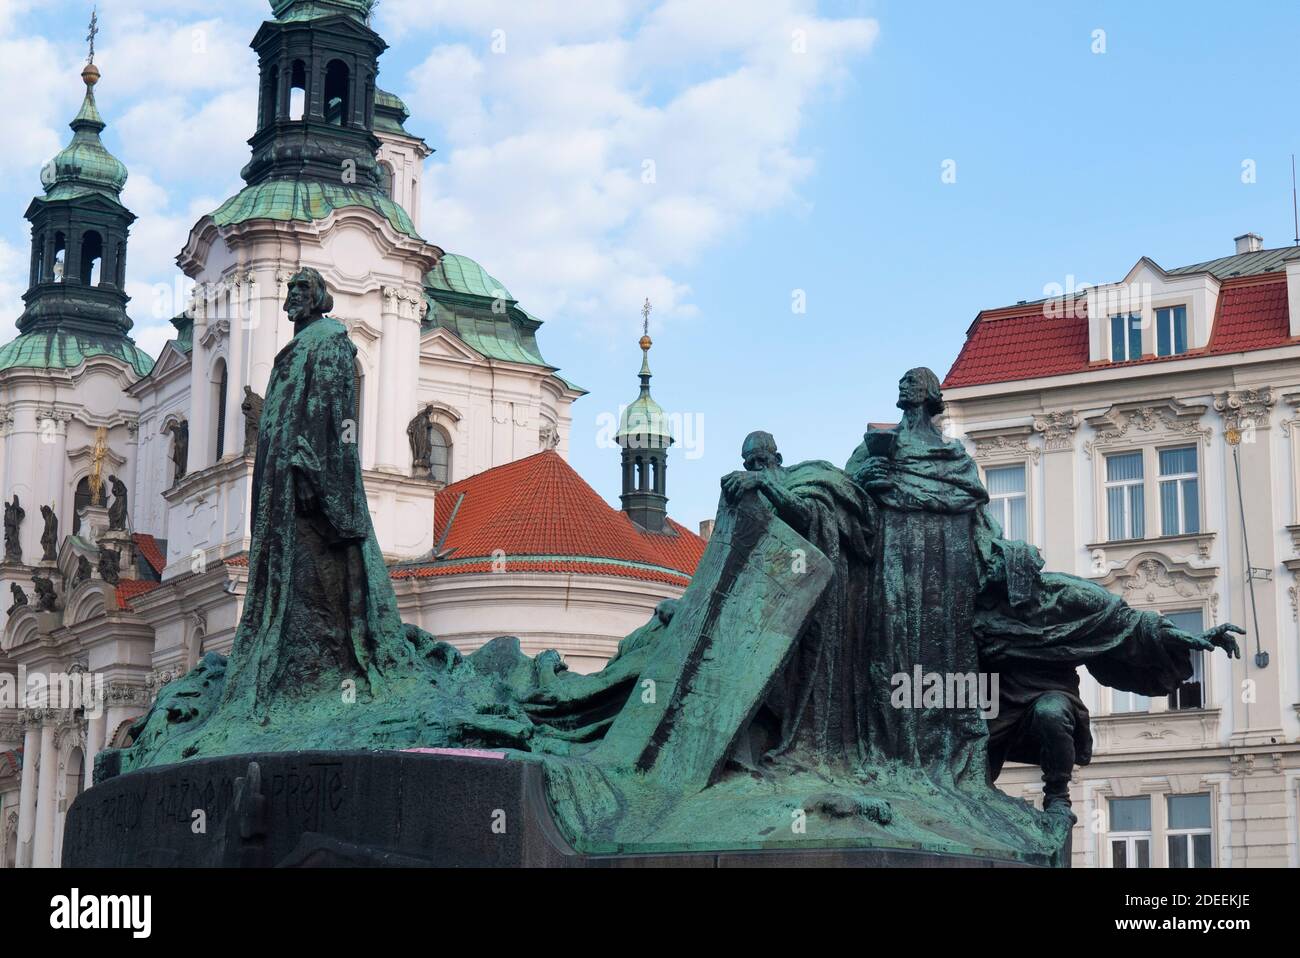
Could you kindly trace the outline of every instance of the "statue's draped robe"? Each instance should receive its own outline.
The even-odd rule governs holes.
[[[976,701],[961,708],[895,707],[891,700],[895,676],[906,676],[914,691],[917,671],[945,676],[977,674],[979,661],[972,625],[979,580],[974,531],[977,518],[988,498],[975,464],[959,442],[945,442],[937,432],[910,429],[906,423],[892,430],[871,432],[847,464],[847,472],[857,477],[874,462],[878,480],[870,489],[879,509],[874,559],[866,593],[864,642],[870,690],[865,720],[870,759],[873,764],[897,763],[922,770],[937,784],[980,787],[987,783],[987,730]]]
[[[256,716],[273,697],[316,688],[333,673],[357,682],[361,692],[377,690],[385,667],[401,658],[403,627],[369,515],[357,446],[358,425],[353,421],[355,350],[342,324],[324,316],[302,329],[276,357],[263,407],[253,483],[253,519],[247,599],[234,646],[224,700],[249,699]],[[306,482],[320,503],[317,515],[299,516],[295,482]]]
[[[813,461],[775,470],[783,487],[796,499],[796,514],[787,515],[778,509],[777,514],[830,560],[834,573],[809,618],[787,665],[775,679],[747,739],[753,757],[787,757],[798,763],[828,763],[854,769],[864,760],[866,743],[867,661],[863,641],[862,596],[867,580],[875,507],[869,496],[843,471],[827,462]],[[767,723],[765,742],[753,730]]]

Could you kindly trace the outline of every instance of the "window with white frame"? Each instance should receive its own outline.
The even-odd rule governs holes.
[[[1197,446],[1190,446],[1159,450],[1159,489],[1162,535],[1176,535],[1196,533],[1200,531],[1200,509]]]
[[[1147,696],[1117,689],[1111,689],[1111,713],[1145,713],[1150,711],[1150,700]]]
[[[1169,697],[1169,710],[1200,709],[1206,707],[1205,656],[1202,651],[1194,650],[1190,652],[1193,668],[1193,675],[1181,684]],[[1165,617],[1177,627],[1192,634],[1200,634],[1204,629],[1204,617],[1202,609],[1165,612]]]
[[[1109,812],[1109,842],[1112,868],[1151,868],[1151,846],[1152,836],[1150,796],[1141,796],[1130,798],[1110,798],[1108,802]]]
[[[1157,355],[1162,356],[1180,355],[1188,351],[1187,320],[1186,305],[1156,309],[1156,337]]]
[[[1140,450],[1106,456],[1106,495],[1109,540],[1142,539],[1145,535],[1145,508],[1143,454]]]
[[[1142,353],[1141,314],[1111,316],[1111,360],[1117,362],[1140,359]]]
[[[1211,868],[1213,863],[1213,835],[1211,811],[1211,795],[1207,793],[1167,796],[1167,819],[1166,836],[1169,868]]]
[[[988,511],[1003,529],[1004,537],[1010,540],[1026,540],[1028,535],[1027,520],[1026,466],[1022,464],[989,468],[985,472],[986,485],[990,500],[987,506]]]

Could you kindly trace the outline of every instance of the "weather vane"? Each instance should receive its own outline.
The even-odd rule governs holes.
[[[643,334],[648,335],[649,322],[650,314],[653,308],[649,299],[647,298],[642,308],[643,324]]]
[[[99,31],[97,16],[97,7],[92,9],[92,15],[89,26],[89,31],[87,37],[89,44],[89,56],[88,63],[93,64],[95,55],[95,39]]]

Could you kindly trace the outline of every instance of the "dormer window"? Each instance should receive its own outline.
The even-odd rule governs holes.
[[[1136,313],[1111,317],[1111,359],[1115,362],[1140,359],[1142,354],[1141,314]]]
[[[1156,309],[1157,355],[1162,356],[1180,355],[1188,351],[1187,318],[1186,306],[1180,306]]]

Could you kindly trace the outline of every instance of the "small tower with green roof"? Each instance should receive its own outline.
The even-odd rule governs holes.
[[[126,167],[105,146],[100,137],[106,125],[97,108],[94,89],[102,76],[92,59],[80,74],[86,88],[82,106],[70,125],[74,133],[70,144],[45,165],[40,176],[45,194],[33,200],[25,215],[31,224],[32,240],[29,286],[23,297],[25,308],[16,324],[22,336],[0,349],[0,371],[16,367],[73,368],[92,355],[109,354],[132,366],[138,376],[148,372],[153,362],[127,337],[133,322],[127,317],[125,283],[128,233],[136,217],[120,202],[128,174]]]
[[[652,375],[647,357],[653,344],[647,331],[651,307],[648,299],[643,309],[644,330],[639,345],[643,353],[643,361],[640,373],[640,395],[624,410],[616,440],[622,449],[622,489],[621,500],[623,509],[634,522],[648,532],[659,533],[667,531],[667,507],[666,483],[667,453],[674,441],[667,414],[651,395],[650,382]]]

